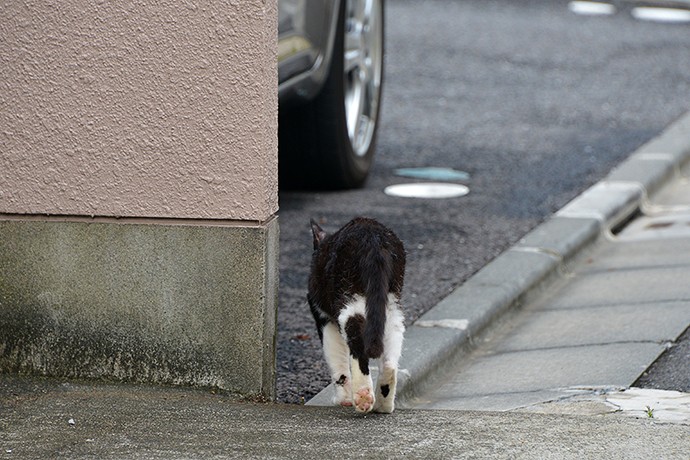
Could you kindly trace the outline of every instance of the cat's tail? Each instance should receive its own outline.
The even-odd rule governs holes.
[[[392,262],[390,252],[377,249],[371,249],[367,257],[363,260],[362,273],[363,279],[366,280],[366,323],[363,340],[366,355],[370,358],[379,358],[383,352],[383,341],[386,319],[386,310],[392,275]]]

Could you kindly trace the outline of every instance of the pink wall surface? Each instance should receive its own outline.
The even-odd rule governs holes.
[[[2,2],[0,13],[0,213],[19,214],[248,220],[265,221],[277,211],[277,127],[276,0],[190,1],[169,0],[96,2],[62,0],[30,2]]]

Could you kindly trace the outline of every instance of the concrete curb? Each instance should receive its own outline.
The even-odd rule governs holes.
[[[603,179],[570,202],[550,219],[530,232],[516,244],[488,264],[411,325],[407,330],[400,366],[398,389],[398,404],[404,408],[405,402],[421,392],[435,376],[440,375],[445,364],[458,360],[471,348],[473,339],[506,312],[522,303],[527,296],[539,289],[544,289],[562,266],[602,236],[628,220],[644,206],[646,199],[679,173],[681,165],[690,160],[690,111],[659,135],[641,147]],[[334,394],[331,384],[306,404],[311,405],[330,405]]]

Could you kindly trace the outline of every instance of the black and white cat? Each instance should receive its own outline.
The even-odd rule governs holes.
[[[308,300],[322,342],[324,353],[336,391],[335,403],[344,406],[353,406],[359,412],[393,413],[396,388],[398,363],[401,353],[404,329],[404,318],[399,303],[403,284],[406,258],[403,244],[393,232],[373,219],[357,217],[329,236],[315,221],[311,220],[314,248],[309,281]],[[369,367],[369,360],[380,358],[379,375],[375,391]]]

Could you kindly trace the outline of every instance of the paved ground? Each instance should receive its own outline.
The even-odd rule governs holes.
[[[414,407],[469,409],[508,410],[566,399],[578,393],[594,392],[602,388],[628,388],[690,324],[690,226],[685,231],[686,237],[671,238],[645,235],[648,230],[621,233],[616,239],[603,241],[581,262],[570,268],[564,278],[514,314],[482,341],[477,350],[457,369],[457,373],[433,391],[420,397]],[[685,361],[685,372],[678,373],[678,390],[690,391],[690,361]],[[690,422],[690,396],[687,417]],[[670,221],[673,217],[667,214],[663,217]]]
[[[401,458],[584,459],[619,458],[647,460],[651,458],[686,459],[689,446],[687,426],[613,416],[597,417],[568,417],[555,415],[440,411],[398,411],[391,415],[357,416],[350,410],[285,405],[240,403],[227,397],[191,391],[133,386],[100,385],[17,379],[0,376],[0,459],[97,459],[280,458],[320,459],[327,458]]]
[[[690,113],[657,138],[639,149],[629,159],[480,271],[408,328],[401,364],[403,379],[399,391],[404,406],[419,409],[475,410],[505,411],[510,410],[576,413],[605,413],[626,407],[639,416],[647,415],[690,424],[690,367],[681,354],[673,380],[663,388],[684,393],[627,390],[690,326],[690,191]],[[330,386],[308,404],[330,404]]]
[[[681,388],[685,391],[690,391],[690,385],[689,378],[690,372],[686,373],[684,378],[682,373],[678,372],[679,367],[686,363],[690,363],[690,329],[687,329],[657,361],[646,371],[642,375],[632,386],[654,389]]]
[[[334,230],[359,213],[377,218],[395,230],[406,245],[408,262],[403,301],[410,324],[467,279],[625,159],[636,148],[659,133],[690,108],[690,67],[688,26],[639,22],[624,12],[606,17],[581,17],[567,10],[567,1],[537,0],[395,0],[387,3],[386,81],[376,164],[365,189],[338,193],[284,192],[280,193],[281,253],[279,328],[279,393],[281,401],[297,402],[314,396],[327,382],[327,373],[311,316],[304,303],[311,246],[309,218],[323,219],[326,229]],[[420,200],[388,197],[381,191],[390,184],[415,181],[394,175],[397,167],[445,166],[468,172],[469,196],[445,200]]]
[[[670,344],[670,348],[642,375],[634,385],[640,387],[658,389],[675,389],[690,392],[690,350],[690,328],[688,328],[682,336]],[[647,226],[655,227],[660,234],[666,234],[685,231],[689,228],[690,210],[684,211],[682,207],[675,210],[679,214],[686,217],[673,220],[665,220],[665,214],[674,215],[674,210],[647,206],[647,219],[640,219],[629,229],[636,232],[640,227]],[[662,193],[654,198],[659,202],[669,202],[680,197],[690,198],[690,186],[687,180],[683,182],[677,182],[675,186],[669,187]],[[690,177],[689,166],[685,167],[684,177]],[[685,365],[686,372],[679,372]],[[649,238],[654,238],[654,233]]]
[[[675,190],[678,194],[663,201],[653,200],[650,208],[659,210],[646,217],[639,217],[614,237],[603,239],[593,248],[581,255],[578,263],[572,263],[555,283],[512,315],[485,337],[478,347],[445,382],[417,399],[414,408],[510,410],[557,404],[589,394],[598,394],[603,389],[628,388],[690,325],[690,225],[690,181],[684,179]],[[685,360],[683,367],[674,376],[678,380],[665,388],[690,392],[690,360]],[[690,423],[690,394],[687,395],[685,419]],[[657,407],[654,402],[648,402],[651,408]]]

